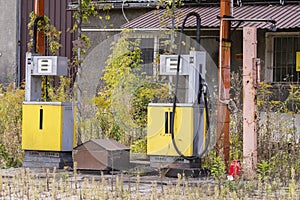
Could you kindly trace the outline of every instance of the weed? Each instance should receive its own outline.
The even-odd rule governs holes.
[[[47,177],[38,175],[39,172],[34,170],[18,169],[13,172],[7,171],[7,174],[1,174],[1,186],[0,195],[2,199],[142,199],[209,199],[277,199],[300,199],[300,192],[299,183],[293,178],[294,171],[291,172],[292,176],[288,187],[283,187],[279,179],[275,182],[263,184],[260,180],[252,180],[251,182],[243,181],[236,182],[228,181],[222,182],[220,188],[217,182],[210,180],[195,179],[187,178],[183,175],[179,175],[177,179],[172,179],[164,178],[162,186],[162,191],[158,185],[159,176],[151,181],[147,180],[154,177],[131,176],[131,179],[135,180],[131,189],[126,181],[125,183],[123,174],[119,175],[107,176],[102,173],[100,176],[86,177],[76,173],[76,179],[73,173],[70,178],[64,179],[66,173],[54,170],[50,173],[48,178],[52,184],[47,191]],[[114,187],[111,187],[110,181],[114,181]],[[74,187],[74,182],[77,182],[77,188]],[[145,186],[145,181],[150,183]]]

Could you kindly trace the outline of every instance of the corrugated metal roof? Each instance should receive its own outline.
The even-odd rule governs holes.
[[[295,4],[295,5],[250,5],[238,7],[234,7],[233,12],[234,17],[238,19],[243,18],[247,18],[256,19],[261,18],[268,19],[270,18],[276,21],[276,25],[277,29],[300,28],[300,5]],[[123,25],[122,28],[167,28],[171,27],[171,18],[164,19],[162,22],[161,20],[166,10],[161,10],[154,10],[147,13]],[[185,17],[187,13],[193,12],[197,12],[201,17],[201,26],[205,27],[214,28],[219,27],[220,20],[216,17],[220,15],[220,11],[219,7],[191,7],[187,8],[181,8],[177,10],[177,17],[178,15],[180,20],[175,25],[181,26],[182,21],[183,17]],[[240,27],[247,26],[255,26],[262,29],[270,27],[270,25],[265,23],[253,23],[245,22],[240,25]],[[186,22],[186,27],[196,27],[196,20],[191,17]],[[231,25],[235,26],[234,24]]]

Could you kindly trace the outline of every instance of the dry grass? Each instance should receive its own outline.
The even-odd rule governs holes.
[[[188,178],[184,176],[180,176],[177,178],[171,178],[155,176],[131,176],[123,174],[113,175],[95,174],[97,175],[78,174],[75,169],[73,172],[67,171],[32,169],[19,168],[15,169],[2,170],[0,178],[0,198],[3,199],[169,199],[262,199],[300,199],[300,185],[292,178],[287,186],[276,180],[271,181],[267,183],[256,180],[249,181],[239,180],[231,182],[224,180],[218,183],[209,178]]]

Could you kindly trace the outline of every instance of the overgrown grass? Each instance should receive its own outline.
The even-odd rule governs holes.
[[[284,101],[272,101],[272,92],[269,85],[261,84],[258,93],[258,158],[257,175],[253,180],[247,181],[241,176],[237,181],[227,181],[224,166],[221,159],[212,152],[207,156],[206,168],[211,169],[211,179],[196,179],[180,176],[177,180],[155,177],[149,180],[138,176],[120,175],[108,176],[102,175],[83,178],[76,173],[60,172],[46,170],[42,173],[37,173],[33,171],[22,169],[16,171],[15,175],[11,175],[9,170],[0,175],[0,197],[4,199],[130,199],[231,199],[300,199],[300,152],[299,134],[296,128],[299,116],[298,106],[300,102],[300,88],[296,86],[290,86],[289,94]],[[20,167],[23,157],[23,153],[21,149],[21,135],[22,103],[24,99],[24,90],[11,86],[0,89],[0,168]],[[232,87],[236,94],[235,99],[237,111],[231,114],[231,159],[237,159],[242,161],[242,103],[238,97],[242,96],[240,82],[233,82]],[[70,92],[66,93],[65,87],[69,82],[62,82],[61,87],[49,91],[51,98],[63,101],[71,99]],[[132,146],[133,151],[145,150],[146,141],[142,139],[135,142]],[[242,80],[236,75],[235,80]],[[100,119],[95,117],[95,121]]]
[[[300,177],[300,131],[298,126],[300,118],[299,108],[300,102],[300,87],[296,85],[279,86],[260,83],[257,88],[257,94],[256,98],[257,102],[257,122],[257,147],[258,155],[257,176],[263,183],[270,184],[275,180],[279,181],[287,186],[290,183],[292,175],[292,171],[294,171],[293,178],[299,181]],[[243,147],[243,115],[242,111],[243,105],[242,98],[242,81],[241,72],[239,73],[232,73],[231,85],[232,99],[234,100],[236,109],[231,114],[230,141],[231,160],[235,159],[238,160],[243,161],[242,153]],[[282,95],[280,99],[278,93],[286,95]]]
[[[67,171],[47,170],[16,169],[0,174],[0,198],[5,199],[290,199],[292,200],[300,198],[300,186],[292,177],[288,185],[276,180],[266,183],[259,180],[246,181],[242,180],[234,181],[223,181],[220,188],[214,180],[206,178],[190,178],[180,174],[177,179],[164,177],[160,179],[158,176],[152,177],[134,176],[126,174],[112,175],[106,175],[100,174],[91,176],[84,174],[77,174],[76,170],[72,172]]]
[[[20,166],[23,158],[23,153],[21,149],[21,135],[22,107],[22,103],[24,99],[24,90],[14,88],[11,84],[10,86],[3,88],[2,86],[0,89],[0,168],[4,168]]]

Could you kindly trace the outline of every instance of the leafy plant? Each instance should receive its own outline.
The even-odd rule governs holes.
[[[211,174],[217,181],[221,181],[225,176],[226,171],[225,168],[225,164],[222,157],[218,156],[217,156],[212,159],[212,162],[209,169]]]
[[[147,139],[145,138],[140,139],[136,140],[131,144],[130,149],[132,153],[146,153],[147,149],[146,146],[147,148]]]
[[[60,39],[61,31],[58,31],[55,26],[51,25],[50,23],[50,19],[46,16],[44,16],[44,21],[39,21],[37,25],[37,31],[43,32],[45,35],[46,42],[48,45],[47,47],[50,53],[51,53],[54,55],[58,55],[58,52],[61,46],[60,42],[59,44]],[[37,17],[37,15],[33,12],[31,12],[29,16],[30,16],[30,21],[28,24],[29,34],[31,37],[30,41],[28,44],[28,51],[31,52],[33,47],[33,29],[34,22]]]
[[[130,41],[128,35],[125,31],[117,43],[112,43],[112,53],[109,57],[106,63],[107,64],[104,70],[104,74],[102,78],[105,84],[100,91],[94,101],[98,109],[98,118],[101,119],[103,127],[102,131],[108,131],[104,134],[111,138],[120,139],[121,135],[124,135],[126,130],[120,128],[121,125],[129,129],[135,128],[135,125],[130,115],[129,111],[131,96],[139,80],[137,73],[140,69],[141,57],[141,51],[138,47],[139,41]],[[105,118],[100,116],[105,114]],[[122,140],[125,140],[124,136]]]
[[[299,142],[297,142],[297,133],[296,122],[298,117],[299,92],[299,87],[294,85],[286,86],[285,87],[273,86],[265,84],[260,84],[257,99],[259,103],[258,108],[259,123],[258,124],[258,159],[262,162],[260,168],[261,173],[259,178],[264,178],[265,176],[273,178],[277,177],[288,182],[291,172],[290,168],[292,167],[299,173],[299,168],[297,163],[299,163]],[[275,96],[273,91],[277,88],[281,89],[289,86],[289,89],[283,91],[286,92],[285,99],[279,99]],[[270,166],[273,170],[268,170]],[[268,173],[264,173],[265,170]]]
[[[140,72],[142,59],[141,58],[141,50],[139,46],[140,41],[131,39],[129,33],[125,30],[117,42],[113,43],[111,48],[112,52],[107,61],[103,76],[101,79],[104,83],[94,101],[98,112],[96,117],[100,120],[101,128],[104,133],[107,137],[114,138],[126,144],[131,144],[135,138],[139,138],[143,137],[143,130],[147,124],[147,109],[148,103],[164,99],[166,102],[168,91],[166,84],[151,82],[151,79]]]
[[[80,26],[80,23],[85,22],[89,22],[89,18],[92,16],[96,16],[98,13],[96,9],[95,4],[92,0],[81,0],[80,4],[77,9],[73,14],[73,18],[75,19],[71,32],[75,32]]]
[[[235,159],[236,160],[242,160],[243,154],[242,149],[243,151],[243,118],[241,117],[243,108],[242,98],[243,94],[242,87],[242,73],[238,71],[239,72],[232,72],[231,75],[231,89],[233,94],[231,98],[232,98],[231,103],[233,105],[230,111],[231,114],[230,119],[230,156],[231,160]]]
[[[70,89],[71,79],[67,77],[61,77],[63,76],[59,77],[59,85],[55,87],[51,86],[48,89],[48,95],[50,100],[51,98],[51,101],[65,102],[69,102],[72,101],[73,97],[73,92],[71,87]]]
[[[16,167],[20,166],[22,161],[23,155],[21,148],[21,131],[22,123],[21,125],[22,117],[22,103],[24,99],[24,90],[18,89],[11,85],[7,87],[2,87],[0,90],[0,145],[0,168]]]
[[[149,103],[158,102],[168,102],[170,96],[168,92],[168,88],[166,84],[161,83],[153,82],[150,80],[142,80],[140,84],[134,91],[132,99],[131,108],[131,112],[134,122],[140,127],[146,127],[147,125],[147,107]]]
[[[258,176],[261,181],[265,181],[268,177],[272,171],[273,168],[272,163],[267,161],[262,160],[257,164],[257,168]]]

